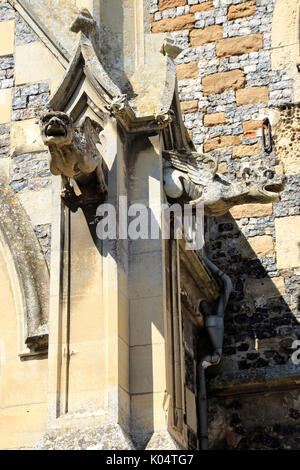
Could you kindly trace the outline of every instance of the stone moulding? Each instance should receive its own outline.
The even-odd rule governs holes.
[[[169,112],[174,93],[176,81],[176,75],[174,59],[181,51],[170,39],[166,40],[164,35],[145,35],[145,48],[148,53],[146,60],[138,68],[130,78],[124,78],[124,70],[113,70],[114,64],[106,63],[105,55],[101,54],[101,45],[97,44],[95,31],[96,23],[93,18],[86,9],[80,10],[67,2],[59,2],[54,7],[49,0],[10,0],[11,5],[15,7],[33,29],[39,37],[66,69],[66,73],[57,91],[48,105],[54,110],[66,111],[68,103],[72,98],[76,89],[85,80],[93,90],[89,97],[105,113],[114,115],[128,133],[147,132],[161,129],[167,126],[171,119]],[[147,86],[144,85],[147,78]]]
[[[277,392],[286,390],[299,389],[300,380],[299,371],[299,366],[291,364],[286,364],[263,368],[253,369],[228,373],[219,375],[211,380],[209,384],[209,395],[218,396],[222,397],[255,393]]]
[[[97,48],[92,16],[82,10],[75,19],[70,28],[74,32],[78,33],[76,50],[70,62],[63,80],[49,103],[50,109],[65,111],[76,90],[81,89],[76,100],[72,105],[73,114],[77,108],[82,108],[79,104],[84,92],[89,100],[89,105],[99,116],[107,113],[107,118],[113,115],[118,121],[127,133],[143,133],[157,131],[167,126],[172,120],[172,114],[170,110],[175,88],[175,68],[173,60],[181,51],[171,40],[165,39],[161,48],[161,54],[157,51],[165,69],[165,75],[160,83],[156,83],[156,88],[160,89],[161,102],[149,99],[146,85],[139,82],[138,77],[135,77],[136,90],[132,82],[128,85],[132,90],[128,93],[124,93],[121,87],[111,79],[103,64]],[[89,85],[93,91],[88,92]],[[150,109],[155,111],[149,113]]]
[[[14,298],[19,324],[19,350],[21,355],[40,350],[44,350],[47,346],[48,330],[47,322],[48,318],[49,273],[46,261],[30,221],[14,192],[10,189],[4,175],[0,172],[0,204],[1,208],[0,223],[0,248],[6,263]]]

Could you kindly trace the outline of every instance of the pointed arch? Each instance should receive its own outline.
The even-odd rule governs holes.
[[[19,201],[18,197],[9,186],[4,175],[0,172],[0,255],[4,261],[7,276],[12,290],[15,308],[17,314],[19,353],[21,354],[45,347],[47,342],[48,334],[47,322],[48,318],[49,273],[47,264],[29,218]]]

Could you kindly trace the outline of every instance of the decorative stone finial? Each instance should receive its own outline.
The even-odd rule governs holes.
[[[71,25],[70,30],[73,32],[77,33],[80,31],[84,32],[93,33],[94,32],[96,23],[92,16],[88,10],[88,9],[85,8],[80,10],[80,13],[76,18]]]

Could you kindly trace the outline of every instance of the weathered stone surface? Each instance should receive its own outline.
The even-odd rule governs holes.
[[[275,219],[276,243],[277,265],[278,269],[296,268],[300,266],[300,216],[291,216],[289,217],[279,218]]]
[[[201,46],[207,43],[213,42],[223,37],[223,27],[219,25],[213,25],[207,27],[203,29],[195,29],[191,31],[190,36],[190,42],[192,47]]]
[[[159,10],[164,10],[169,8],[173,8],[186,5],[186,0],[159,0],[159,2],[158,6]]]
[[[299,106],[289,105],[282,109],[281,109],[276,122],[272,129],[274,148],[277,162],[281,165],[281,173],[284,169],[285,174],[290,175],[296,175],[300,173],[300,140],[294,137],[298,132],[300,120],[300,110]]]
[[[18,85],[47,80],[51,80],[61,79],[65,72],[64,68],[62,66],[49,50],[40,42],[36,41],[31,43],[18,46],[15,49],[15,84]]]
[[[11,152],[13,156],[32,152],[46,150],[41,137],[39,127],[35,119],[28,119],[23,121],[16,121],[12,122],[11,127]]]
[[[41,189],[38,194],[38,199],[34,191],[27,191],[20,194],[20,199],[24,208],[29,216],[31,220],[33,225],[39,225],[44,224],[51,223],[52,219],[51,208],[51,189]]]
[[[262,34],[251,34],[247,36],[239,36],[231,38],[223,39],[217,42],[216,48],[216,52],[218,57],[227,57],[237,55],[241,55],[257,51],[263,48],[263,38]]]
[[[197,112],[198,108],[198,100],[191,100],[189,101],[185,101],[181,102],[181,109],[183,113],[193,113]]]
[[[9,54],[13,54],[14,50],[14,20],[10,20],[12,21],[4,21],[0,22],[0,56],[9,55]]]
[[[252,299],[255,299],[263,297],[268,298],[280,296],[281,294],[278,289],[278,285],[282,289],[282,280],[276,285],[273,281],[273,278],[269,278],[257,279],[250,278],[246,279],[244,289],[245,297]]]
[[[273,215],[273,205],[271,204],[242,204],[244,205],[237,206],[230,209],[231,216],[237,219],[246,218],[252,218],[269,216]]]
[[[192,13],[200,11],[205,11],[212,10],[214,7],[213,2],[214,1],[210,0],[199,4],[193,5],[190,6],[190,13]]]
[[[124,432],[120,426],[112,424],[102,425],[97,423],[86,427],[82,427],[70,426],[70,428],[63,430],[50,430],[38,441],[34,447],[34,450],[109,450],[133,450],[134,446],[129,437]]]
[[[286,294],[285,283],[284,277],[275,277],[273,278],[272,279],[273,283],[276,288],[281,295],[285,295]]]
[[[147,442],[146,450],[155,450],[159,449],[168,450],[182,450],[182,448],[176,441],[168,431],[159,431],[154,433],[148,443]]]
[[[176,67],[177,75],[178,80],[182,80],[186,79],[195,78],[199,76],[198,62],[194,61],[186,64],[185,63],[181,64]]]
[[[213,126],[220,124],[224,124],[226,123],[226,119],[224,111],[219,113],[207,114],[204,117],[204,125],[208,127]]]
[[[208,75],[202,79],[203,91],[205,95],[215,94],[219,94],[229,90],[237,90],[243,86],[246,82],[245,76],[242,70],[234,70],[232,71],[224,72]]]
[[[250,16],[254,14],[256,10],[256,7],[255,0],[251,0],[237,5],[230,5],[230,6],[228,10],[228,20],[233,20],[237,18],[240,18]]]
[[[222,162],[218,165],[217,172],[218,173],[223,174],[227,173],[228,169],[228,166],[226,162]]]
[[[250,156],[257,155],[260,153],[261,147],[259,143],[255,143],[257,144],[247,145],[241,145],[234,147],[232,156],[234,157],[232,158],[241,158]]]
[[[174,31],[178,31],[188,29],[193,29],[195,22],[195,16],[192,14],[189,14],[171,18],[164,19],[157,21],[152,24],[152,32],[155,33],[167,32]]]
[[[275,170],[276,174],[281,174],[281,175],[286,173],[285,170],[285,169],[282,163],[277,164],[279,165],[275,165]]]
[[[241,138],[238,136],[221,136],[209,140],[204,143],[204,151],[207,152],[211,151],[218,148],[227,147],[235,145],[239,145],[241,142]]]
[[[268,235],[261,236],[251,237],[242,241],[240,250],[243,257],[246,258],[252,258],[270,256],[274,254],[274,244],[272,236]]]
[[[266,102],[269,100],[269,93],[267,85],[262,87],[250,87],[243,89],[237,90],[236,95],[236,101],[238,106],[242,106],[244,105],[261,103]]]

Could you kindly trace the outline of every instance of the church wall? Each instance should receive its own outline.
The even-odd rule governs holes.
[[[179,90],[184,122],[199,152],[206,152],[219,157],[219,174],[230,180],[241,164],[261,161],[275,172],[287,174],[287,183],[279,203],[263,205],[255,204],[238,206],[222,217],[209,217],[206,250],[212,260],[231,277],[234,286],[225,317],[224,355],[221,366],[210,373],[217,376],[211,379],[212,395],[232,384],[259,382],[259,377],[275,377],[278,383],[299,372],[291,359],[293,341],[299,338],[299,297],[300,275],[299,233],[300,215],[299,195],[300,169],[296,129],[299,125],[298,93],[299,75],[296,65],[299,61],[299,1],[284,2],[271,0],[151,0],[152,33],[167,32],[183,46],[184,50],[176,59]],[[297,391],[252,397],[253,407],[250,412],[249,399],[242,394],[236,400],[229,398],[213,400],[210,405],[211,441],[232,448],[263,448],[298,447],[297,438],[300,404]],[[269,117],[272,127],[274,147],[270,155],[263,150],[261,126],[265,117]],[[260,414],[264,408],[266,416],[260,424]],[[255,410],[255,402],[259,403],[259,416]],[[232,390],[223,394],[229,397],[234,394]],[[283,409],[279,410],[279,402],[285,402]],[[291,433],[287,439],[287,428]]]
[[[63,72],[61,65],[54,59],[19,15],[7,2],[1,0],[0,8],[0,171],[4,172],[11,187],[18,196],[29,217],[47,262],[50,262],[51,216],[51,180],[48,165],[46,148],[42,144],[36,119],[37,113],[43,109],[49,96],[49,92]],[[1,329],[0,336],[1,351],[0,370],[0,449],[8,449],[31,448],[43,434],[46,424],[46,405],[48,374],[47,354],[28,355],[20,351],[20,343],[25,351],[24,332],[20,323],[20,316],[24,313],[17,310],[17,304],[6,263],[1,254],[0,265],[1,291],[0,314]]]
[[[297,367],[291,363],[292,342],[300,337],[299,318],[299,294],[300,272],[299,237],[300,220],[299,197],[300,171],[295,150],[298,115],[297,74],[294,66],[297,61],[297,51],[289,52],[295,63],[287,63],[271,52],[273,47],[279,48],[293,41],[293,34],[285,36],[281,45],[273,30],[275,0],[151,0],[152,32],[170,32],[186,50],[176,59],[180,97],[185,124],[199,152],[209,152],[219,157],[219,173],[232,180],[240,162],[254,162],[260,159],[275,171],[287,174],[287,183],[281,200],[278,204],[238,206],[224,216],[208,219],[207,250],[212,260],[231,277],[235,287],[226,313],[223,362],[211,380],[210,427],[212,445],[230,448],[296,448],[300,414],[300,403],[297,390],[262,392],[252,396],[241,392],[235,397],[229,390],[221,399],[214,396],[233,382],[249,384],[254,377],[275,377],[277,384],[297,373]],[[4,171],[28,214],[46,257],[50,262],[51,216],[51,184],[47,151],[41,140],[36,118],[38,112],[43,110],[51,92],[55,89],[64,71],[62,67],[10,5],[0,0],[0,170]],[[46,357],[22,359],[18,356],[16,313],[9,293],[10,309],[0,309],[1,330],[0,397],[0,448],[30,448],[44,431],[46,418],[47,361]],[[87,333],[92,341],[102,326],[95,315],[87,326],[81,309],[73,306],[74,327],[71,339],[76,346],[82,342],[82,335]],[[268,115],[273,125],[275,152],[265,153],[261,144],[261,122]],[[74,407],[79,403],[85,391],[80,375],[76,375],[78,356],[74,355],[71,367]],[[101,304],[97,294],[92,292],[83,300],[92,310]],[[91,376],[90,395],[101,401],[101,397],[92,387],[100,378]],[[143,389],[137,409],[148,410],[148,403],[143,402]],[[132,355],[138,343],[133,331],[130,344]],[[131,297],[131,321],[135,315],[133,305],[142,299]],[[7,271],[2,267],[3,284],[8,282]],[[292,19],[293,9],[289,0],[288,7]],[[89,263],[88,247],[84,262]],[[80,298],[87,293],[75,292]],[[162,396],[164,384],[158,389]]]
[[[0,335],[0,449],[30,448],[40,436],[44,429],[46,417],[47,363],[46,356],[41,356],[36,360],[29,357],[19,357],[19,335],[23,333],[18,322],[20,322],[16,299],[14,295],[14,287],[9,275],[7,261],[3,256],[3,250],[8,250],[7,246],[2,246],[0,256],[0,276],[1,290],[0,313],[1,330]]]

